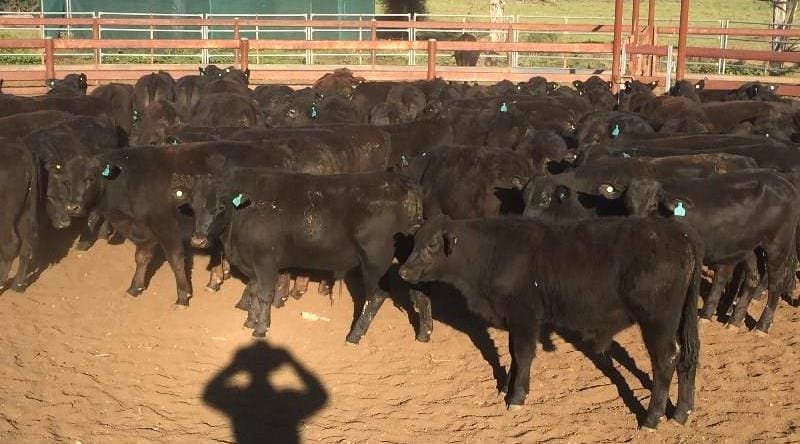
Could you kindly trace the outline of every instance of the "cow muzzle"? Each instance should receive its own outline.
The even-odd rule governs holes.
[[[74,202],[70,202],[65,205],[65,212],[70,216],[76,217],[77,216],[83,216],[83,211],[84,213],[83,207],[80,203]]]
[[[208,248],[210,243],[207,237],[199,233],[194,233],[191,238],[190,242],[193,247],[200,248],[204,248],[202,249]]]

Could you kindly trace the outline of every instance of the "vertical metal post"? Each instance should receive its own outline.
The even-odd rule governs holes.
[[[506,42],[509,43],[513,43],[513,38],[514,30],[513,23],[509,22],[507,27]],[[513,67],[513,51],[507,51],[508,66],[509,70]]]
[[[239,57],[239,61],[240,69],[244,71],[248,69],[249,65],[249,38],[243,38],[239,40],[239,52],[238,50]]]
[[[374,44],[377,40],[377,34],[376,21],[374,17],[373,17],[370,24],[370,41]],[[371,65],[376,65],[376,50],[373,48],[370,53],[371,57]]]
[[[684,79],[686,68],[686,52],[688,29],[688,25],[690,2],[689,0],[681,0],[680,20],[679,27],[678,49],[676,73],[676,80],[680,81]]]
[[[239,19],[237,16],[235,19],[234,17],[233,32],[233,39],[240,42],[240,47],[241,45],[240,30]],[[234,49],[234,63],[241,58],[238,49]]]
[[[622,34],[623,16],[623,0],[615,0],[615,11],[614,32],[614,36],[612,48],[612,71],[611,75],[612,83],[612,92],[617,93],[619,89],[619,85],[621,81],[620,73],[621,61]]]
[[[53,79],[55,78],[54,57],[54,42],[52,37],[47,37],[45,40],[44,57],[46,72],[46,80]]]
[[[92,39],[96,41],[101,39],[100,31],[99,18],[93,18],[92,25]],[[94,49],[94,53],[95,65],[100,64],[100,52],[99,48]]]
[[[436,76],[436,63],[437,43],[436,39],[429,39],[427,47],[428,60],[427,73],[427,80],[434,80]]]
[[[631,32],[633,39],[633,45],[638,47],[640,36],[640,24],[639,26],[640,18],[640,14],[641,0],[633,0],[632,9]]]
[[[151,41],[154,40],[154,28],[152,24],[150,26],[149,28],[150,32],[150,36],[149,36]],[[152,47],[150,50],[150,64],[154,64],[154,51],[155,51]],[[150,22],[152,23],[153,18],[153,14],[150,14],[149,19],[150,17]]]

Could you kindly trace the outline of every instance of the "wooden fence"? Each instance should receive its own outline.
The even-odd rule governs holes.
[[[167,69],[177,77],[196,72],[196,67],[188,65],[132,64],[104,64],[98,55],[100,50],[112,48],[151,49],[233,49],[238,67],[252,69],[251,79],[256,83],[282,82],[297,85],[308,84],[335,66],[274,64],[251,66],[252,50],[336,50],[369,51],[371,64],[352,66],[353,71],[371,80],[409,80],[442,77],[448,80],[494,82],[504,79],[521,82],[534,75],[543,75],[555,81],[567,81],[595,74],[618,83],[627,78],[637,78],[648,81],[664,79],[666,73],[658,71],[656,58],[670,55],[671,47],[659,43],[660,36],[679,33],[680,28],[649,25],[641,26],[635,20],[628,32],[622,32],[622,22],[618,16],[617,25],[569,24],[406,21],[205,19],[70,18],[0,17],[0,27],[89,27],[93,38],[73,38],[0,39],[0,49],[39,49],[43,57],[40,65],[0,65],[0,76],[7,82],[29,82],[61,77],[70,72],[83,72],[95,82],[131,81],[156,69]],[[594,71],[560,70],[545,73],[511,66],[499,67],[455,67],[438,65],[436,55],[443,51],[476,51],[510,54],[531,53],[603,55],[612,57],[612,68]],[[232,28],[233,39],[101,39],[100,28],[109,26],[185,27],[192,26]],[[242,28],[257,26],[271,28],[369,30],[370,40],[253,40],[241,38]],[[387,40],[378,38],[378,32],[412,30],[418,31],[449,30],[505,31],[507,38],[506,42],[427,41]],[[800,64],[800,53],[685,46],[679,53],[684,57],[742,60],[779,63]],[[707,78],[709,88],[729,88],[746,81],[761,80],[779,84],[781,94],[800,96],[800,77],[752,77],[685,74],[685,78]],[[566,43],[513,41],[520,32],[576,33],[613,35],[613,43]],[[799,38],[800,30],[686,27],[686,34],[694,36],[722,35],[767,38],[780,37]],[[376,54],[381,51],[402,51],[427,53],[427,66],[376,65]],[[94,50],[94,63],[75,65],[56,65],[56,57],[58,50]],[[29,85],[18,92],[40,93],[42,87]],[[630,62],[621,67],[622,52],[628,56]]]

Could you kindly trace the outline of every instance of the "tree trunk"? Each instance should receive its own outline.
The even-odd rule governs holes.
[[[503,17],[505,14],[505,10],[506,0],[490,0],[489,9],[492,23],[503,23],[504,21]],[[492,42],[506,42],[506,32],[504,31],[495,30],[490,33],[490,38]]]

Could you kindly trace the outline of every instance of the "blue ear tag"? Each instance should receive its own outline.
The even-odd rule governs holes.
[[[686,211],[684,207],[683,206],[683,202],[679,201],[673,211],[674,216],[679,217],[683,217],[686,215]]]
[[[618,124],[616,125],[615,125],[611,132],[611,136],[615,138],[619,136],[621,132],[621,130]]]
[[[499,111],[503,113],[509,112],[508,111],[508,106],[506,102],[503,102],[500,107]]]
[[[315,119],[318,115],[318,113],[317,108],[315,104],[312,104],[310,111],[310,114],[309,114],[312,119]]]
[[[106,165],[102,171],[101,174],[103,177],[107,178],[111,176],[111,168],[110,164],[106,164]]]
[[[242,205],[244,197],[243,194],[238,194],[232,199],[232,203],[235,208],[239,208]]]

